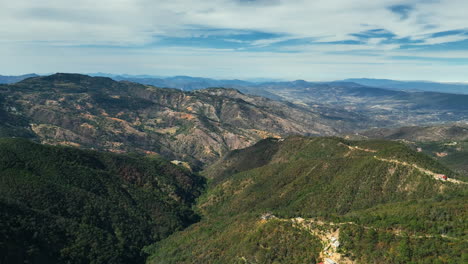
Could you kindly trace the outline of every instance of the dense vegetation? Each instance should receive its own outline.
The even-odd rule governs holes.
[[[181,167],[175,166],[155,156],[147,158],[79,150],[72,148],[40,145],[23,139],[0,139],[0,209],[1,215],[0,234],[4,239],[0,240],[1,261],[9,263],[143,263],[191,263],[316,263],[324,260],[324,238],[317,235],[316,230],[339,232],[340,247],[337,252],[354,263],[463,263],[467,261],[468,219],[466,203],[467,191],[466,185],[438,180],[423,170],[444,174],[463,181],[465,176],[451,170],[423,153],[418,153],[402,143],[378,140],[370,141],[350,141],[338,138],[319,138],[291,137],[284,139],[266,139],[249,148],[232,152],[202,173],[209,179],[207,190],[203,195],[204,179]],[[302,226],[293,220],[299,217],[310,224]],[[197,200],[197,208],[191,208]]]
[[[384,141],[366,142],[356,142],[360,147],[379,151],[375,153],[349,149],[346,145],[352,143],[336,138],[320,138],[310,139],[297,137],[288,139],[283,143],[274,141],[270,144],[279,144],[278,150],[267,165],[244,171],[244,162],[237,167],[240,172],[218,184],[214,184],[200,202],[199,206],[217,214],[223,213],[234,214],[247,210],[262,211],[273,211],[277,214],[289,217],[295,216],[339,215],[355,210],[368,208],[379,204],[407,200],[429,198],[440,192],[441,182],[409,166],[398,165],[380,160],[373,156],[390,159],[390,158],[408,162],[438,173],[454,176],[453,172],[424,155],[412,151],[402,144]],[[231,160],[226,164],[233,164]]]
[[[40,145],[23,139],[0,139],[0,238],[0,263],[142,263],[146,256],[140,251],[144,246],[166,237],[175,231],[184,228],[198,220],[198,216],[191,210],[191,205],[203,189],[204,182],[202,178],[157,157],[143,158],[80,150],[72,148]]]
[[[466,240],[461,240],[450,238],[426,236],[410,236],[406,233],[396,234],[392,232],[380,230],[368,229],[358,225],[347,225],[342,228],[340,239],[343,244],[342,251],[347,251],[352,252],[352,259],[354,259],[359,263],[410,263],[431,264],[454,263],[467,263],[468,259],[468,255],[466,251],[468,244]]]
[[[159,244],[154,245],[146,249],[149,253],[156,252],[148,259],[148,263],[251,263],[316,263],[321,245],[319,240],[310,234],[295,227],[290,223],[277,220],[267,221],[260,221],[257,215],[241,214],[232,218],[216,219],[208,219],[190,227],[186,230],[175,234],[172,238]]]
[[[455,140],[453,141],[447,141],[425,142],[419,142],[415,144],[417,146],[421,148],[423,152],[435,158],[440,162],[445,165],[463,173],[468,174],[468,164],[467,160],[468,154],[468,140]]]
[[[146,249],[151,255],[149,263],[159,263],[164,260],[170,263],[233,263],[241,259],[240,263],[274,263],[279,257],[273,252],[270,258],[264,259],[262,248],[271,248],[271,246],[259,247],[261,239],[249,240],[251,234],[267,223],[273,229],[280,229],[285,225],[297,230],[297,234],[312,235],[307,231],[291,224],[291,219],[297,217],[337,223],[354,223],[340,225],[342,246],[339,251],[357,263],[461,263],[467,256],[462,254],[466,243],[467,218],[466,211],[466,186],[438,180],[411,165],[453,177],[464,178],[425,155],[414,151],[400,143],[384,141],[353,142],[335,138],[312,138],[292,137],[283,141],[271,139],[263,141],[250,148],[233,152],[204,172],[211,179],[207,193],[198,200],[198,208],[204,216],[202,221],[181,232],[176,233],[163,241]],[[314,248],[313,239],[300,242],[290,238],[285,233],[279,232],[274,239],[293,256],[302,256],[300,252],[306,252],[303,245]],[[324,259],[317,258],[321,246],[306,254],[310,258],[299,258],[277,263],[312,263]],[[259,216],[269,211],[279,219],[264,221]],[[397,160],[412,165],[396,164],[385,160]],[[268,238],[276,235],[267,233],[260,237]],[[431,251],[436,245],[440,248]],[[421,245],[430,247],[425,250]]]

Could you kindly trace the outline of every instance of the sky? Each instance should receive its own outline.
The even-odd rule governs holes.
[[[229,79],[269,78],[288,80],[303,79],[313,81],[321,81],[363,77],[408,80],[425,80],[449,82],[468,82],[468,0],[198,0],[0,0],[0,75],[14,75],[28,73],[76,72],[81,73],[145,74],[164,76],[185,75]]]

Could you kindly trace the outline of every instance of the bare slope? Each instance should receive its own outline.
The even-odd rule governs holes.
[[[246,147],[266,137],[277,137],[291,134],[314,135],[332,135],[355,127],[354,121],[357,116],[346,119],[335,117],[289,104],[270,100],[265,98],[245,95],[233,89],[210,89],[188,92],[172,89],[164,89],[127,82],[117,82],[107,78],[73,74],[57,74],[49,76],[30,78],[16,84],[0,86],[0,95],[2,99],[2,108],[4,113],[27,121],[20,124],[10,121],[4,125],[30,128],[42,143],[70,145],[116,152],[124,152],[157,153],[172,159],[181,159],[200,165],[214,161],[230,150]]]

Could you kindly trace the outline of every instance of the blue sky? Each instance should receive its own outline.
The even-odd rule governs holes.
[[[71,2],[60,0],[16,0],[3,2],[0,11],[0,74],[67,72],[89,73],[94,72],[163,75],[187,75],[217,78],[255,78],[259,77],[281,79],[332,80],[359,77],[411,80],[456,81],[468,82],[468,1],[464,0],[286,0],[201,0],[197,1],[181,0],[78,0]]]

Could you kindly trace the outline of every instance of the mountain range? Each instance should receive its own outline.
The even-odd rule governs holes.
[[[182,76],[163,78],[154,78],[150,76],[137,76],[100,74],[110,76],[117,81],[127,81],[160,87],[169,87],[189,91],[215,87],[233,88],[247,95],[253,95],[265,97],[277,101],[291,102],[318,111],[331,111],[348,112],[348,114],[358,114],[375,123],[367,122],[368,127],[419,125],[432,124],[467,120],[468,107],[466,103],[468,96],[463,90],[466,85],[459,84],[420,82],[410,82],[403,88],[393,87],[389,85],[379,85],[378,79],[351,79],[343,81],[325,82],[309,82],[301,80],[284,82],[265,82],[257,83],[238,80],[217,80],[205,78]],[[460,94],[449,93],[457,90]],[[439,87],[433,90],[431,85]],[[424,88],[426,83],[431,84]],[[415,88],[410,88],[413,83]]]
[[[360,131],[370,127],[383,127],[468,120],[468,95],[461,95],[427,92],[407,92],[368,87],[352,83],[317,84],[303,81],[263,84],[261,90],[282,97],[281,101],[224,88],[212,88],[190,91],[167,89],[124,81],[116,81],[106,77],[91,77],[86,75],[58,73],[53,75],[28,78],[20,82],[0,86],[0,101],[3,105],[0,115],[3,121],[0,127],[0,131],[4,136],[19,135],[36,139],[43,143],[69,145],[115,152],[157,153],[167,158],[187,161],[199,168],[215,161],[230,150],[247,147],[265,137],[281,137],[294,134],[322,136],[337,135]]]
[[[188,84],[184,89],[164,88],[123,79],[64,73],[33,77],[0,86],[0,219],[0,263],[334,263],[468,263],[467,211],[468,151],[468,95],[378,88],[350,82],[313,83],[304,81],[257,83],[231,80],[231,88],[211,87],[210,79],[173,78],[171,86]],[[150,76],[137,76],[137,79],[155,79]]]
[[[234,79],[228,79],[222,80],[209,78],[186,76],[174,76],[170,77],[151,75],[107,74],[108,73],[89,73],[88,75],[96,77],[107,77],[119,81],[125,80],[133,82],[161,87],[174,88],[187,91],[215,87],[225,87],[229,88],[261,86],[267,84],[285,82],[277,79],[260,78],[244,80]],[[382,88],[394,90],[411,91],[420,91],[461,94],[468,94],[468,84],[461,82],[442,82],[420,81],[405,81],[386,79],[354,78],[328,82],[312,82],[316,84],[343,83],[354,83],[369,87]],[[36,77],[40,75],[32,73],[23,75],[13,76],[4,76],[0,75],[0,83],[14,83],[30,77]],[[289,83],[300,82],[306,82],[302,80],[289,81]]]
[[[276,137],[293,134],[312,135],[332,135],[351,130],[356,127],[364,127],[367,118],[348,112],[324,108],[319,111],[284,102],[275,101],[265,98],[243,94],[233,89],[206,89],[187,92],[174,89],[165,89],[124,81],[118,82],[109,78],[72,74],[56,74],[49,76],[29,78],[18,83],[0,86],[0,98],[3,106],[1,130],[4,135],[13,135],[20,132],[44,143],[78,146],[114,152],[156,153],[168,158],[188,161],[197,166],[212,162],[230,150],[248,146],[263,138]],[[362,122],[361,126],[356,124],[356,120]]]
[[[427,91],[447,93],[468,94],[468,83],[444,83],[424,81],[401,81],[385,79],[354,78],[350,79],[346,79],[343,81],[357,83],[363,85],[375,87],[385,88],[397,90],[414,91]]]

